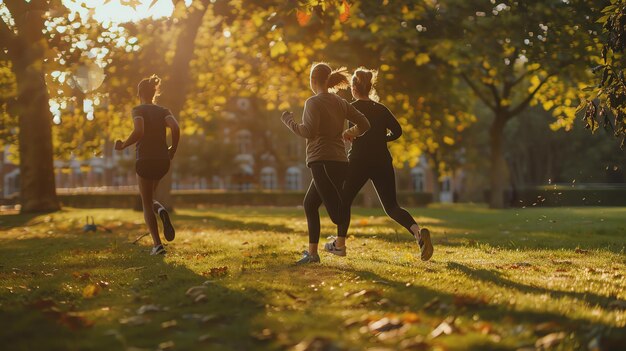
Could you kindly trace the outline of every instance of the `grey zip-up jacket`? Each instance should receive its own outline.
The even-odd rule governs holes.
[[[357,137],[362,135],[370,128],[370,124],[366,117],[347,101],[334,93],[320,93],[306,100],[301,123],[297,123],[290,114],[282,117],[283,123],[295,134],[307,139],[306,144],[306,165],[318,161],[333,161],[348,162],[343,139],[343,134],[346,124],[346,119],[355,125],[347,130],[346,134],[352,137]]]

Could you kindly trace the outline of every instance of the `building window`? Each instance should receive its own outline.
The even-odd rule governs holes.
[[[277,179],[276,170],[272,167],[266,167],[261,170],[261,186],[263,189],[272,190],[277,188]]]
[[[286,176],[286,190],[292,191],[296,191],[301,190],[301,170],[297,167],[293,166],[293,167],[288,168]]]
[[[411,177],[413,189],[416,192],[423,192],[425,187],[424,180],[424,170],[421,168],[416,167],[411,170]]]
[[[451,190],[451,181],[450,177],[444,177],[444,178],[441,183],[441,192],[450,192]]]
[[[239,154],[247,154],[251,153],[252,149],[251,134],[251,132],[247,130],[240,130],[239,132],[238,130],[236,137],[238,148]]]

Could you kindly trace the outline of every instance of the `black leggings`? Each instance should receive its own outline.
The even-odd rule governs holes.
[[[320,232],[320,223],[319,208],[323,203],[332,221],[339,226],[344,227],[349,223],[349,210],[342,198],[342,187],[346,177],[348,169],[348,162],[324,161],[310,164],[310,167],[313,179],[304,198],[304,208],[308,226],[309,236],[309,243],[316,244],[319,242]]]
[[[339,228],[338,236],[346,237],[350,222],[350,208],[355,197],[368,180],[371,179],[378,195],[380,201],[387,215],[395,221],[407,229],[411,235],[415,235],[409,228],[416,223],[412,216],[405,209],[400,207],[397,201],[396,191],[395,172],[391,161],[382,164],[372,165],[362,161],[352,161],[349,165],[348,175],[344,186],[343,197],[346,203],[347,220],[346,224],[342,224]]]

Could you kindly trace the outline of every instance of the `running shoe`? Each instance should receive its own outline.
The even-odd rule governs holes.
[[[153,201],[153,210],[160,218],[163,224],[164,236],[167,241],[173,241],[175,237],[175,231],[170,219],[169,214],[163,205],[157,201]]]
[[[150,255],[161,255],[166,253],[166,251],[163,246],[164,245],[159,245],[157,246],[152,248]]]
[[[320,258],[318,254],[311,255],[308,251],[304,251],[303,253],[303,257],[295,263],[297,264],[295,265],[300,265],[312,263],[320,263]]]
[[[347,250],[345,245],[339,249],[336,245],[336,240],[331,241],[333,242],[329,242],[324,245],[324,249],[328,252],[338,256],[346,256],[346,252]]]
[[[422,228],[419,235],[418,242],[421,252],[421,261],[428,261],[432,257],[434,249],[431,240],[430,231],[426,228]]]

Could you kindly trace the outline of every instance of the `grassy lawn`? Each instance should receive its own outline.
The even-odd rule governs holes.
[[[173,218],[177,227],[177,240],[167,246],[167,256],[149,257],[150,237],[133,242],[144,230],[142,213],[115,209],[89,210],[67,209],[57,214],[36,216],[0,215],[0,339],[4,350],[121,350],[192,349],[225,350],[279,349],[318,350],[405,349],[409,350],[582,349],[597,345],[599,350],[617,349],[626,343],[626,208],[524,209],[493,211],[477,206],[452,206],[410,210],[434,234],[435,254],[431,262],[420,262],[416,244],[406,232],[377,209],[355,209],[346,258],[322,255],[322,264],[300,267],[292,265],[307,244],[306,223],[301,208],[219,208],[202,210],[180,209]],[[93,215],[97,223],[109,227],[113,232],[82,233],[86,215]],[[334,234],[331,222],[324,218],[322,238]]]

